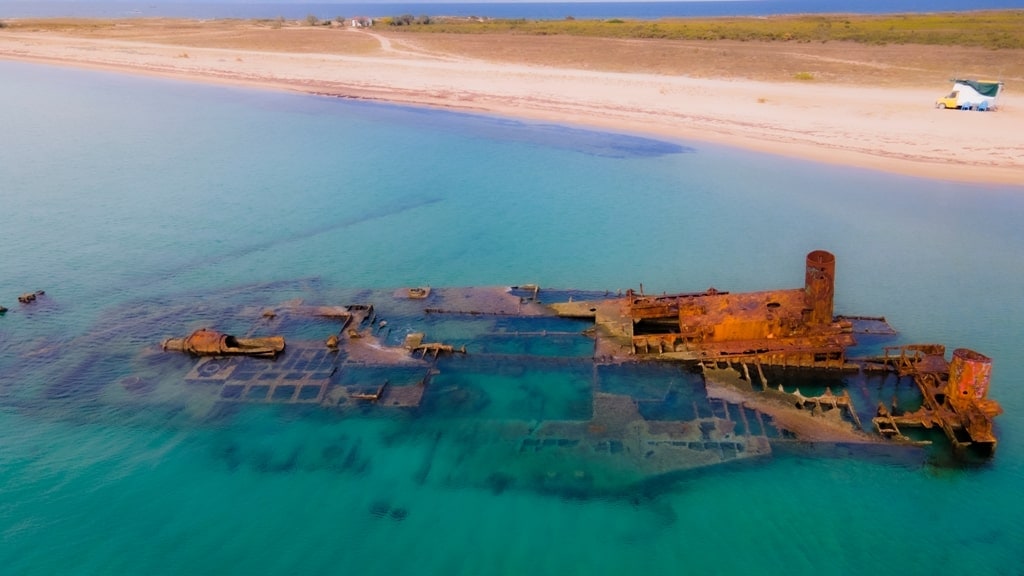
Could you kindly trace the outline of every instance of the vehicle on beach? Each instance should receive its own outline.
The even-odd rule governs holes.
[[[998,99],[1003,87],[1003,83],[999,81],[987,80],[953,79],[953,87],[951,92],[946,96],[938,99],[935,104],[936,108],[945,109],[979,110],[979,111],[994,110],[998,107]]]

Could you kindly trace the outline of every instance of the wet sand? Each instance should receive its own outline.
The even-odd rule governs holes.
[[[982,113],[934,109],[934,100],[949,89],[952,62],[922,54],[928,47],[874,47],[806,44],[604,40],[502,35],[468,38],[447,35],[402,33],[379,28],[367,31],[298,26],[278,28],[241,21],[202,22],[158,19],[91,27],[12,27],[0,31],[0,58],[122,71],[467,111],[683,139],[715,142],[783,155],[925,177],[970,182],[1024,185],[1024,110],[1012,88],[1015,69],[1011,69],[999,111]],[[987,52],[1012,62],[1019,51]],[[950,49],[970,59],[971,50]]]

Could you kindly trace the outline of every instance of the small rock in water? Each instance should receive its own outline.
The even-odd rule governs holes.
[[[147,391],[152,387],[148,381],[144,380],[138,376],[129,376],[122,379],[121,382],[122,386],[127,390],[131,392],[145,392]]]

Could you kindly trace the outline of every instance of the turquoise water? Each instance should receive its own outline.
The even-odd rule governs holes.
[[[1019,574],[1024,551],[1021,497],[1024,393],[1020,392],[1024,187],[965,185],[828,166],[692,142],[669,142],[509,120],[2,62],[0,68],[1,181],[0,303],[12,309],[0,319],[0,565],[10,574],[236,573],[483,574],[764,573],[768,574],[933,573]],[[312,303],[349,303],[367,288],[522,284],[615,291],[643,284],[647,292],[800,287],[804,254],[819,247],[837,254],[837,312],[887,316],[903,342],[933,341],[976,349],[994,358],[992,393],[1007,412],[997,420],[999,454],[988,464],[967,468],[871,460],[784,456],[584,497],[513,487],[487,480],[495,473],[542,474],[551,461],[522,459],[500,442],[492,424],[511,417],[555,418],[577,414],[585,375],[542,367],[504,375],[471,366],[457,375],[441,374],[433,386],[490,395],[481,419],[467,417],[455,403],[433,422],[407,415],[361,417],[310,408],[244,405],[224,408],[167,377],[145,394],[131,394],[117,383],[134,370],[171,374],[167,356],[139,357],[140,351],[201,321],[232,331],[249,327],[225,312],[301,298]],[[47,294],[29,308],[15,302],[17,294],[41,288]],[[547,390],[552,401],[535,407],[531,390]],[[438,320],[436,331],[455,340],[459,334]],[[559,354],[576,356],[578,345],[568,340]]]

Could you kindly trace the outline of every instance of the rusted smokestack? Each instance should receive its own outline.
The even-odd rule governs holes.
[[[947,392],[947,396],[954,404],[965,405],[977,400],[982,400],[987,396],[991,375],[991,359],[977,352],[963,348],[954,350],[949,368],[949,376]]]
[[[833,298],[834,290],[835,258],[833,254],[822,250],[817,250],[808,254],[806,260],[805,293],[805,306],[809,310],[808,323],[813,324],[824,324],[831,323],[833,318]]]

